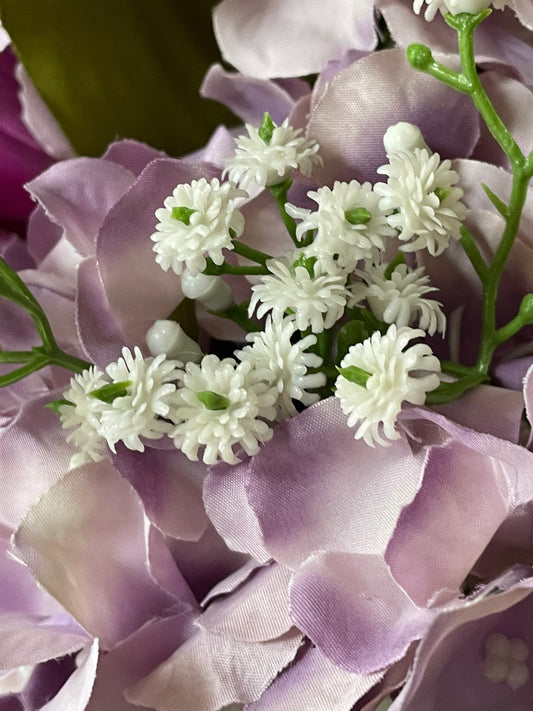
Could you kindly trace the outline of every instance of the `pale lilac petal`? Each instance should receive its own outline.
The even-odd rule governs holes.
[[[43,207],[34,204],[34,208],[29,218],[28,223],[27,236],[28,250],[38,266],[54,247],[60,239],[64,232],[61,226],[51,221],[48,217]]]
[[[179,605],[174,606],[173,612],[177,612],[178,606],[188,611],[197,611],[199,606],[191,590],[173,558],[162,534],[156,527],[150,526],[148,541],[148,566],[151,576],[158,585],[179,601]]]
[[[215,64],[208,71],[200,88],[201,96],[221,102],[242,120],[253,125],[260,125],[265,111],[269,112],[274,122],[279,125],[289,115],[295,104],[297,98],[310,91],[308,83],[298,80],[292,82],[300,81],[300,94],[295,96],[287,91],[285,87],[273,81],[262,79],[256,79],[241,74],[225,71],[220,64]]]
[[[87,644],[89,637],[80,627],[73,622],[60,616],[56,617],[21,615],[12,614],[0,616],[0,637],[2,641],[0,648],[0,669],[9,669],[28,664],[34,664],[75,652]]]
[[[96,669],[98,661],[98,640],[95,640],[78,653],[76,661],[77,667],[63,686],[50,702],[41,707],[41,711],[65,711],[66,708],[70,711],[84,711],[86,708],[91,695],[96,674]]]
[[[524,397],[526,413],[529,423],[533,422],[533,365],[528,370],[524,379]],[[533,441],[533,431],[529,438],[528,447],[531,449]]]
[[[142,500],[147,516],[163,533],[183,540],[196,541],[201,537],[207,526],[208,521],[202,501],[202,482],[207,470],[202,463],[189,461],[182,453],[175,450],[167,451],[149,448],[143,453],[134,452],[121,446],[113,460],[117,471],[130,482]]]
[[[0,500],[0,523],[11,529],[15,528],[31,506],[36,501],[56,482],[68,471],[70,459],[75,452],[75,448],[68,444],[58,416],[49,409],[45,407],[46,403],[62,396],[57,392],[29,402],[23,406],[14,421],[0,433],[0,450],[2,458],[2,496]]]
[[[235,149],[235,140],[242,132],[242,127],[236,128],[229,130],[224,126],[220,125],[215,130],[205,145],[200,149],[189,154],[183,158],[184,162],[195,164],[201,162],[214,165],[221,171],[226,167],[226,159],[234,155]]]
[[[58,163],[27,185],[31,194],[44,208],[50,219],[63,227],[67,237],[82,255],[90,256],[94,254],[96,236],[106,214],[132,184],[134,177],[132,173],[116,163],[90,158],[76,158]]]
[[[2,257],[11,267],[17,271],[25,269],[30,269],[35,267],[34,261],[28,249],[27,241],[20,238],[16,233],[6,233],[0,229],[0,253]]]
[[[513,690],[505,683],[492,683],[483,675],[484,645],[488,635],[494,632],[502,633],[511,638],[520,638],[530,646],[533,642],[530,625],[524,623],[532,615],[532,596],[533,581],[531,577],[521,581],[526,571],[522,569],[514,586],[507,590],[503,580],[497,579],[486,587],[486,593],[475,600],[470,600],[438,615],[429,629],[417,651],[413,670],[404,688],[394,703],[394,708],[400,711],[450,711],[470,711],[475,708],[496,710],[507,708],[519,711],[528,708],[533,692],[533,679],[530,674],[529,680],[520,688]]]
[[[265,547],[274,559],[290,567],[296,566],[315,550],[340,550],[371,553],[384,552],[403,506],[412,500],[420,484],[423,468],[423,457],[413,454],[406,441],[398,440],[389,448],[369,448],[364,442],[354,440],[353,429],[348,427],[337,398],[330,398],[315,405],[277,427],[273,439],[264,445],[259,453],[247,462],[235,466],[232,473],[235,480],[245,480],[250,504],[260,525]],[[217,506],[229,505],[227,499],[221,498]],[[219,476],[216,468],[212,476]],[[358,504],[364,500],[364,508]]]
[[[135,632],[111,651],[100,658],[96,679],[91,698],[85,711],[136,711],[139,707],[126,701],[123,694],[125,688],[138,682],[168,658],[194,631],[190,616],[182,614],[152,622]]]
[[[256,571],[243,585],[226,597],[212,602],[205,613],[198,619],[198,626],[208,632],[229,636],[241,641],[254,642],[266,641],[280,637],[292,627],[293,623],[289,615],[289,590],[290,572],[281,566],[273,564]]]
[[[510,499],[509,484],[502,463],[495,463],[491,458],[475,452],[451,440],[446,447],[429,449],[423,484],[413,502],[405,507],[400,516],[397,527],[387,550],[386,559],[395,578],[419,606],[427,605],[439,590],[447,588],[449,596],[457,593],[462,582],[500,525],[510,512]],[[468,536],[463,534],[468,527]]]
[[[152,708],[158,711],[215,711],[232,702],[250,703],[258,699],[279,672],[292,661],[301,643],[301,634],[293,631],[273,641],[258,643],[243,642],[221,635],[201,631],[182,645],[172,656],[138,684],[126,691],[126,698],[135,704]]]
[[[92,634],[100,637],[103,649],[111,647],[145,622],[164,611],[174,600],[153,581],[147,569],[147,543],[145,539],[145,519],[141,503],[130,485],[118,475],[109,463],[87,465],[71,471],[52,487],[28,513],[15,535],[15,553],[26,563],[40,583]]]
[[[218,597],[232,592],[251,576],[252,573],[262,566],[262,565],[252,558],[251,558],[239,568],[222,580],[210,590],[201,603],[204,608],[213,600]]]
[[[58,122],[36,89],[23,65],[19,63],[16,69],[16,77],[20,87],[19,96],[22,112],[22,120],[37,142],[46,152],[50,156],[57,160],[63,160],[75,157],[75,152],[67,137],[61,128]]]
[[[266,551],[258,520],[248,500],[246,487],[250,476],[249,469],[243,466],[235,466],[220,464],[211,469],[204,483],[204,498],[206,511],[210,519],[231,550],[246,552],[259,562],[269,562],[271,555]],[[234,515],[238,511],[238,516]]]
[[[530,3],[527,2],[527,0],[514,0],[513,5],[516,14],[522,24],[529,29],[533,31],[533,8]]]
[[[349,672],[369,673],[378,671],[401,659],[413,641],[421,637],[433,615],[431,611],[416,606],[394,579],[381,556],[330,552],[313,554],[296,572],[291,587],[291,615],[295,623],[332,662]]]
[[[156,262],[150,235],[155,231],[156,220],[154,213],[178,184],[206,176],[206,168],[171,159],[158,159],[149,164],[121,200],[108,212],[98,235],[97,250],[98,264],[110,307],[125,338],[125,345],[132,346],[142,344],[147,330],[155,320],[167,318],[181,300],[179,279],[172,271],[164,272]]]
[[[323,183],[352,179],[376,181],[376,169],[386,162],[383,135],[389,126],[399,121],[408,121],[418,126],[431,149],[446,158],[469,155],[479,136],[479,119],[469,98],[423,74],[412,70],[399,48],[375,53],[355,62],[336,76],[312,106],[306,134],[319,143],[324,165],[313,170],[313,178]]]
[[[122,139],[111,143],[102,157],[105,160],[114,162],[122,166],[135,175],[138,176],[151,161],[156,159],[165,157],[165,153],[146,144],[132,139]]]
[[[373,49],[376,41],[373,24],[373,4],[367,0],[333,0],[325,13],[322,0],[302,0],[296,5],[279,0],[225,0],[214,9],[214,28],[218,43],[224,58],[242,73],[256,78],[289,77],[301,76],[321,71],[328,61],[342,55],[347,50],[353,48],[367,50]]]
[[[305,709],[305,711],[339,711],[351,711],[355,703],[382,678],[382,674],[371,674],[365,675],[348,672],[336,666],[315,647],[306,652],[305,656],[278,677],[257,702],[253,703],[248,707],[250,711],[287,711],[287,709]]]
[[[494,368],[494,380],[499,385],[501,390],[510,389],[518,391],[522,389],[523,383],[529,369],[533,362],[533,356],[529,355],[524,357],[498,363]]]

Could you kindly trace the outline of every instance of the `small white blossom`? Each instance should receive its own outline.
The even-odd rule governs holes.
[[[129,382],[126,395],[115,398],[108,409],[104,410],[101,417],[100,432],[105,438],[111,450],[115,453],[115,444],[121,440],[130,450],[144,451],[144,445],[140,438],[158,439],[170,430],[171,425],[162,418],[168,418],[173,394],[176,389],[176,381],[181,376],[180,362],[166,359],[164,354],[145,359],[137,346],[134,350],[134,357],[126,346],[122,351],[122,357],[105,367],[106,372],[112,383]]]
[[[349,271],[353,270],[358,261],[371,258],[375,249],[385,250],[385,238],[394,236],[395,232],[388,224],[386,213],[380,208],[380,198],[373,190],[372,185],[368,182],[361,184],[355,179],[348,183],[336,181],[332,189],[324,187],[308,192],[308,196],[318,204],[318,209],[313,212],[307,209],[297,207],[288,203],[285,208],[291,216],[301,221],[296,230],[297,238],[302,239],[307,231],[316,229],[316,236],[308,252],[314,254],[328,267],[338,271],[339,266]]]
[[[100,461],[105,455],[107,449],[105,440],[100,433],[100,423],[102,411],[110,406],[96,398],[89,397],[89,393],[108,384],[103,372],[96,367],[92,367],[71,378],[69,389],[63,394],[63,398],[68,401],[71,405],[64,404],[59,407],[60,420],[64,429],[76,428],[67,437],[67,442],[72,442],[79,450],[70,460],[70,469],[91,461]]]
[[[399,230],[399,239],[409,243],[402,246],[402,251],[412,251],[425,248],[434,256],[441,254],[448,245],[450,238],[460,240],[460,229],[466,213],[466,206],[459,200],[463,195],[462,189],[454,186],[459,177],[456,171],[450,169],[451,163],[448,159],[441,162],[439,154],[430,152],[426,149],[416,148],[413,152],[401,151],[388,156],[389,163],[378,168],[377,172],[388,176],[388,183],[379,183],[374,186],[375,192],[382,196],[380,205],[383,210],[393,210],[398,211],[388,217],[390,225]]]
[[[398,329],[392,324],[385,335],[377,332],[363,342],[352,346],[341,363],[341,369],[347,369],[354,366],[370,375],[364,386],[354,382],[341,375],[337,378],[335,394],[340,400],[342,410],[348,416],[347,423],[351,428],[358,424],[354,439],[363,439],[370,446],[377,444],[389,446],[388,440],[398,439],[400,435],[394,426],[404,401],[417,405],[424,404],[427,392],[435,389],[439,384],[440,363],[427,344],[416,344],[404,350],[410,340],[426,335],[422,330],[406,327]]]
[[[233,294],[230,286],[221,276],[209,275],[201,273],[194,275],[186,269],[182,272],[181,281],[181,286],[183,294],[189,299],[196,300],[203,304],[207,310],[222,311],[228,308],[233,302]]]
[[[437,330],[444,336],[446,325],[446,318],[441,309],[442,304],[436,300],[424,298],[424,294],[438,290],[429,284],[429,278],[425,273],[424,268],[410,269],[404,264],[400,264],[392,272],[388,279],[385,274],[388,265],[373,265],[355,272],[363,281],[351,285],[352,298],[349,302],[349,306],[358,306],[366,300],[372,312],[379,320],[401,327],[411,325],[416,320],[418,326],[432,336]]]
[[[300,136],[301,129],[293,129],[286,118],[281,125],[274,127],[271,138],[267,144],[259,135],[259,128],[246,124],[248,136],[243,135],[236,139],[236,148],[235,155],[226,161],[227,165],[225,171],[229,176],[230,180],[246,188],[253,182],[263,186],[269,186],[281,183],[290,175],[293,170],[298,169],[305,175],[311,175],[314,165],[322,163],[318,154],[319,146],[314,140]]]
[[[261,281],[252,287],[252,296],[249,307],[250,317],[257,307],[257,315],[260,319],[271,310],[275,319],[281,320],[288,310],[298,329],[302,331],[310,327],[313,333],[319,333],[331,327],[343,315],[349,293],[345,286],[345,273],[328,274],[319,260],[312,256],[308,257],[304,250],[295,250],[279,258],[269,260],[265,263],[270,273],[261,277]]]
[[[259,452],[259,443],[267,441],[272,437],[272,431],[266,422],[259,418],[272,409],[273,395],[259,391],[250,378],[251,364],[247,362],[237,364],[231,357],[220,361],[216,355],[211,354],[204,357],[199,365],[188,363],[185,367],[181,386],[176,392],[171,416],[176,426],[169,433],[175,444],[190,460],[198,460],[198,449],[203,446],[203,462],[212,465],[221,459],[232,465],[239,461],[233,449],[234,445],[240,447],[250,456]]]
[[[325,385],[326,379],[323,373],[307,373],[308,368],[319,368],[322,364],[322,358],[316,354],[305,351],[317,342],[317,337],[310,334],[292,344],[291,339],[295,332],[295,324],[293,319],[287,318],[280,320],[268,317],[264,331],[248,334],[246,339],[252,343],[240,351],[236,351],[236,355],[242,362],[249,361],[252,367],[251,374],[252,379],[263,386],[267,390],[273,389],[276,398],[275,407],[277,412],[273,413],[271,418],[283,419],[295,415],[297,411],[292,399],[302,402],[306,407],[319,399],[319,394],[306,392],[308,388],[317,388]]]
[[[492,5],[496,9],[503,9],[510,4],[509,0],[425,0],[428,4],[423,17],[428,21],[432,21],[439,10],[443,14],[449,12],[454,15],[461,13],[467,13],[474,14],[488,8]],[[413,5],[414,11],[419,15],[423,4],[424,0],[414,0]]]
[[[414,151],[415,148],[428,148],[424,138],[419,128],[415,125],[408,122],[401,121],[391,125],[387,129],[383,137],[383,142],[387,155],[402,151]]]
[[[151,238],[154,243],[153,250],[156,254],[155,259],[164,271],[171,269],[177,274],[181,274],[185,265],[192,275],[202,272],[206,265],[206,256],[210,257],[216,265],[220,265],[224,262],[223,249],[233,249],[232,237],[240,237],[244,228],[244,218],[241,212],[235,208],[235,199],[248,196],[246,192],[235,187],[232,183],[226,182],[221,183],[215,177],[209,182],[203,178],[187,184],[179,184],[170,196],[165,199],[163,208],[156,209],[155,215],[159,221]]]

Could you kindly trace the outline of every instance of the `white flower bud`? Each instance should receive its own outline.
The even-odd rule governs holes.
[[[184,332],[180,325],[174,321],[168,320],[158,320],[151,327],[146,334],[146,343],[148,348],[153,356],[164,354],[169,358],[178,360],[184,363],[190,362],[199,363],[203,356],[200,346]]]
[[[414,151],[415,148],[427,148],[423,135],[418,127],[408,122],[398,122],[387,129],[384,135],[383,141],[387,156],[401,151]]]
[[[181,279],[181,285],[183,294],[188,298],[199,301],[209,310],[222,311],[229,307],[233,302],[233,297],[230,286],[219,276],[200,274],[193,276],[188,270],[184,270]]]
[[[492,4],[492,0],[444,0],[444,3],[447,9],[453,14],[466,13],[475,14],[487,8]]]

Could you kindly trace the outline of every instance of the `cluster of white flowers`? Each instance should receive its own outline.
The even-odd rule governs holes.
[[[220,183],[216,177],[209,182],[204,178],[186,184],[178,184],[171,195],[164,200],[164,207],[156,210],[155,214],[158,220],[155,233],[151,235],[157,263],[166,271],[171,268],[178,275],[182,273],[185,265],[192,275],[199,274],[206,266],[206,254],[217,266],[224,262],[223,249],[233,249],[233,240],[242,234],[244,227],[244,216],[235,206],[236,199],[247,197],[247,193],[229,182]]]
[[[315,141],[301,136],[301,129],[293,129],[286,118],[280,126],[272,125],[267,134],[262,133],[261,128],[246,124],[248,136],[242,135],[236,141],[235,155],[227,160],[227,166],[225,170],[231,181],[246,189],[253,181],[261,186],[272,186],[283,182],[296,169],[305,175],[311,175],[314,166],[322,161],[318,154],[319,146]]]
[[[401,435],[394,426],[403,402],[419,405],[424,404],[426,393],[438,387],[439,383],[440,362],[432,353],[428,345],[419,343],[405,349],[410,340],[425,336],[424,331],[407,327],[397,328],[392,324],[385,335],[377,331],[368,339],[351,347],[340,365],[340,374],[336,381],[336,395],[340,400],[342,410],[348,417],[348,426],[359,425],[354,435],[356,439],[362,439],[370,446],[377,444],[388,446],[390,440],[398,439]]]
[[[414,0],[413,5],[413,9],[419,15],[425,1],[427,5],[424,16],[427,21],[432,21],[439,11],[443,14],[448,12],[454,15],[461,13],[466,13],[475,14],[492,6],[496,9],[503,9],[510,4],[509,0]]]

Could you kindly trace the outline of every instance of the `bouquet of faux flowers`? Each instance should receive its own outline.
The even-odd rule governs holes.
[[[31,148],[33,174],[54,163],[25,186],[35,203],[24,241],[16,233],[25,205],[4,230],[0,263],[0,470],[1,474],[0,709],[64,711],[230,711],[419,711],[526,710],[533,697],[531,612],[533,608],[533,460],[530,422],[533,405],[533,286],[531,249],[533,144],[530,122],[533,11],[521,1],[422,0],[337,1],[330,16],[316,0],[286,3],[225,0],[214,10],[215,30],[224,58],[240,71],[213,66],[202,83],[202,94],[223,102],[246,123],[243,129],[218,128],[204,149],[178,160],[133,140],[116,140],[100,159],[75,157],[23,76],[27,123],[39,105],[41,144],[20,124],[19,141]]]

